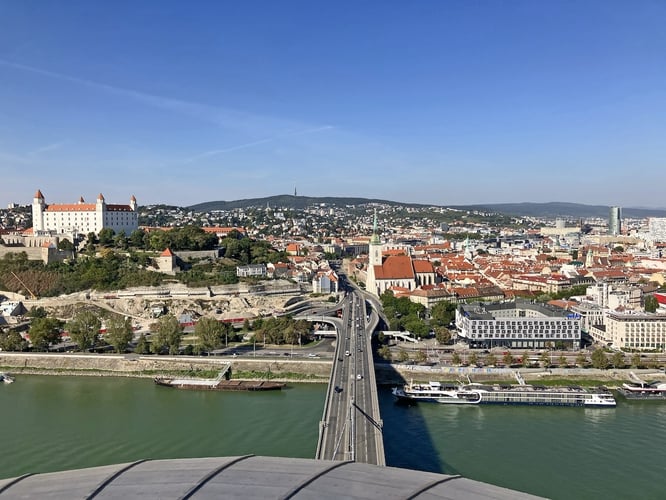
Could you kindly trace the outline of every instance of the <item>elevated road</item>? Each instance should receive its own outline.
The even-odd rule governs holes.
[[[344,301],[342,318],[338,319],[336,354],[329,384],[317,448],[316,459],[350,461],[380,465],[385,465],[382,429],[382,422],[379,411],[376,380],[374,371],[371,347],[371,337],[377,322],[376,313],[368,315],[364,298],[357,291],[350,291]]]

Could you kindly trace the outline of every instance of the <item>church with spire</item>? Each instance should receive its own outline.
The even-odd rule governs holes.
[[[436,281],[436,274],[432,263],[427,260],[414,259],[406,253],[402,254],[392,254],[384,257],[383,246],[378,233],[377,224],[377,214],[375,209],[373,224],[373,232],[369,245],[369,258],[366,282],[366,291],[379,296],[387,290],[410,292],[423,285],[433,285]]]

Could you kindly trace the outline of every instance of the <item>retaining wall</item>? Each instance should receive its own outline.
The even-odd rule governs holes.
[[[125,373],[138,373],[146,371],[207,370],[218,370],[228,363],[232,364],[232,371],[251,371],[270,372],[277,375],[284,373],[297,373],[328,378],[331,368],[331,361],[266,359],[267,358],[247,359],[207,357],[114,355],[78,354],[24,353],[0,353],[0,366],[17,369],[73,371],[92,370]]]

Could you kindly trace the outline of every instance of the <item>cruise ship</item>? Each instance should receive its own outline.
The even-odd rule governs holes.
[[[426,384],[417,384],[411,383],[393,389],[393,395],[400,401],[471,405],[478,404],[514,405],[571,406],[584,407],[616,407],[616,402],[611,392],[604,388],[598,388],[591,390],[576,386],[569,386],[551,387],[526,384],[520,374],[516,374],[519,384],[508,385],[471,383],[462,384],[442,384],[438,382],[430,382]]]

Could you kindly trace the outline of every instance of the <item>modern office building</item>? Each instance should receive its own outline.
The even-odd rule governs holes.
[[[610,208],[609,215],[608,234],[611,235],[616,236],[621,234],[621,207],[614,206]]]
[[[466,304],[461,304],[456,311],[456,325],[459,337],[465,339],[472,348],[490,348],[494,347],[527,348],[532,349],[562,347],[579,349],[581,339],[581,323],[579,315],[554,307],[527,301]]]

